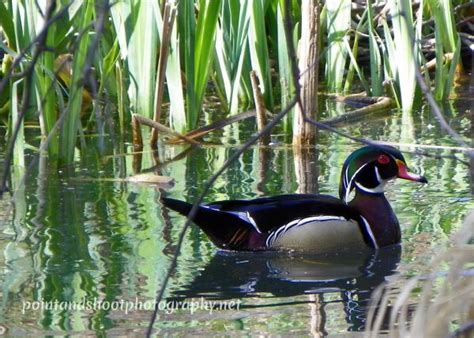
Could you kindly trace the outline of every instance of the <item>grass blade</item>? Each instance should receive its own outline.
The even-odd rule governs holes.
[[[456,31],[455,22],[451,1],[445,0],[427,0],[431,13],[435,23],[436,61],[435,86],[435,98],[439,100],[445,100],[449,95],[452,88],[452,84],[454,79],[455,71],[459,61],[460,47],[458,35]],[[453,53],[453,58],[451,62],[443,62],[447,53]]]
[[[326,59],[326,73],[328,90],[337,93],[341,92],[343,88],[343,81],[345,72],[345,68],[347,56],[347,50],[345,44],[348,40],[347,33],[349,31],[351,23],[351,0],[342,0],[340,1],[330,1],[326,2],[327,11],[328,47]]]
[[[170,107],[169,116],[171,128],[181,133],[186,130],[186,116],[185,105],[181,72],[181,68],[180,48],[178,36],[178,29],[175,23],[172,30],[170,40],[170,49],[167,63],[166,74],[166,80],[170,102]],[[162,40],[162,18],[158,6],[154,6],[155,16],[157,20],[160,37],[161,42]],[[170,6],[176,6],[175,2]]]
[[[128,91],[132,111],[136,112],[148,117],[153,117],[154,105],[156,66],[158,42],[158,35],[156,22],[154,12],[150,3],[144,1],[132,0],[115,3],[111,8],[112,19],[118,36],[122,57],[126,62],[129,74],[130,80]]]
[[[273,98],[271,76],[269,62],[269,55],[267,41],[267,35],[264,23],[265,21],[265,10],[264,12],[265,5],[263,0],[250,0],[250,12],[249,47],[251,61],[253,70],[255,70],[259,79],[261,90],[264,97],[267,109],[272,110],[273,108]]]
[[[287,41],[285,34],[284,9],[285,0],[279,0],[277,8],[277,27],[278,41],[277,43],[279,72],[278,72],[281,91],[281,106],[284,107],[288,106],[294,94],[294,83],[292,75],[291,62],[289,58],[289,53]],[[292,123],[292,119],[293,111],[285,116],[283,123],[285,131],[289,134],[291,133]]]
[[[407,111],[411,111],[414,101],[416,85],[415,76],[415,50],[414,45],[419,46],[418,42],[413,42],[411,38],[415,36],[413,29],[414,26],[411,2],[407,0],[399,0],[390,2],[392,18],[392,24],[394,32],[394,38],[395,52],[394,59],[391,59],[391,64],[397,64],[396,80],[399,88],[401,105],[403,110]],[[417,46],[416,50],[420,49]]]
[[[221,4],[221,0],[216,0],[212,1],[200,1],[200,8],[196,25],[196,41],[194,55],[194,81],[195,101],[188,105],[188,110],[193,112],[191,115],[195,116],[192,126],[196,126],[198,113],[201,109],[203,99],[209,76],[209,72],[212,64],[214,52],[215,34],[217,28],[218,16]]]
[[[81,35],[74,56],[73,63],[72,82],[70,88],[70,94],[68,103],[66,109],[66,115],[62,126],[61,139],[61,155],[60,162],[63,164],[69,164],[73,162],[77,135],[80,124],[80,116],[82,100],[83,81],[80,80],[83,78],[83,69],[87,58],[89,43],[89,35],[87,34],[93,15],[94,3],[88,2],[80,10],[78,21],[78,28],[80,32],[86,32]]]
[[[220,23],[217,29],[216,38],[216,56],[217,60],[216,64],[228,104],[230,113],[234,114],[238,112],[239,94],[241,91],[241,83],[242,71],[247,50],[248,43],[247,39],[250,19],[248,8],[249,1],[243,0],[240,4],[232,1],[224,2],[222,6]]]
[[[382,62],[378,45],[376,37],[376,33],[374,27],[373,20],[374,22],[374,15],[371,0],[367,0],[368,26],[369,41],[370,59],[371,88],[371,96],[381,96],[383,92],[381,72]]]
[[[182,53],[184,66],[184,73],[186,77],[186,94],[187,108],[186,121],[187,129],[193,129],[198,119],[198,110],[189,108],[193,106],[196,101],[195,96],[195,69],[194,71],[195,64],[194,60],[195,46],[195,39],[196,23],[194,13],[194,2],[187,0],[178,2],[178,15],[177,15],[179,30],[180,48]]]
[[[24,136],[24,119],[22,119],[20,123],[20,127],[14,144],[13,157],[13,165],[20,167],[25,167],[24,148],[25,141]],[[18,80],[12,84],[11,93],[11,106],[10,104],[11,123],[12,129],[16,126],[20,118],[20,103],[18,100],[19,93],[18,88],[22,80]]]

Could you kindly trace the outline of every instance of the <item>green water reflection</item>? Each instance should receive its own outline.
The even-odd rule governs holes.
[[[251,133],[250,124],[230,127],[209,141],[217,143],[191,150],[179,160],[166,162],[185,151],[187,147],[163,145],[160,150],[160,166],[156,164],[150,152],[144,152],[142,169],[157,168],[160,173],[176,178],[176,185],[167,191],[155,187],[107,180],[87,181],[82,178],[117,178],[134,173],[132,156],[125,156],[114,135],[102,139],[88,138],[88,154],[80,159],[72,177],[47,169],[47,158],[34,164],[25,186],[19,184],[23,168],[15,168],[12,185],[18,189],[11,209],[7,195],[1,200],[0,245],[2,252],[0,325],[12,334],[63,334],[67,332],[81,334],[143,334],[151,314],[145,303],[154,299],[168,267],[184,221],[183,217],[161,207],[159,200],[162,195],[193,201],[203,189],[204,183],[236,149],[234,145]],[[403,243],[401,250],[330,263],[317,258],[292,256],[228,255],[218,252],[195,226],[187,234],[176,271],[167,290],[168,299],[194,298],[240,300],[242,308],[212,312],[200,309],[194,313],[184,309],[171,313],[160,311],[156,327],[159,335],[179,332],[209,334],[233,330],[243,333],[262,334],[307,334],[313,332],[338,333],[363,329],[365,311],[371,290],[393,273],[413,274],[443,245],[448,245],[449,235],[459,228],[464,217],[473,206],[473,176],[466,165],[453,159],[405,155],[413,171],[427,176],[430,185],[424,186],[399,181],[389,186],[387,194],[402,225]],[[252,147],[220,177],[206,197],[206,201],[234,198],[246,198],[296,192],[299,185],[292,148],[283,143],[284,137],[277,132],[273,136],[276,145],[266,148]],[[424,106],[415,115],[393,111],[390,116],[355,124],[342,130],[357,136],[406,144],[444,145],[457,146],[441,129],[428,110]],[[337,194],[339,171],[346,156],[359,146],[335,135],[321,132],[317,147],[309,150],[310,184],[305,187],[313,192]],[[472,139],[474,127],[467,101],[444,107],[454,126],[466,139]],[[99,301],[145,305],[132,311],[92,307],[78,310],[53,307],[54,302],[85,303]],[[326,106],[327,116],[334,115],[337,108],[329,101]],[[435,149],[431,153],[441,155],[453,155],[453,150]],[[31,163],[35,155],[27,150],[26,164]],[[32,132],[30,143],[38,142]]]

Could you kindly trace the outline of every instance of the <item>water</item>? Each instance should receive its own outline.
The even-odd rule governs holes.
[[[206,181],[236,149],[237,145],[252,132],[249,123],[229,128],[207,140],[211,143],[178,156],[188,147],[161,145],[158,164],[149,151],[143,154],[142,171],[154,171],[175,178],[176,184],[171,189],[109,180],[133,174],[133,158],[122,149],[115,135],[87,138],[89,155],[80,159],[71,176],[47,168],[42,162],[34,163],[25,186],[20,185],[21,169],[16,170],[11,184],[18,188],[10,214],[7,197],[1,200],[0,245],[2,253],[0,329],[14,335],[53,335],[72,334],[142,335],[148,324],[154,299],[168,269],[185,219],[160,205],[160,196],[166,196],[192,201],[200,194]],[[176,270],[172,275],[155,327],[159,335],[179,333],[213,335],[231,331],[237,334],[306,335],[314,333],[336,334],[363,331],[371,292],[381,283],[398,274],[409,276],[416,274],[434,254],[449,244],[449,238],[461,225],[464,217],[473,206],[474,176],[466,165],[452,158],[435,158],[406,154],[407,161],[412,170],[428,177],[429,185],[423,185],[399,180],[388,186],[387,194],[399,219],[403,234],[402,245],[374,253],[348,256],[320,257],[296,254],[218,252],[200,230],[192,226],[186,234]],[[264,196],[297,192],[299,179],[292,148],[284,144],[282,134],[277,130],[274,136],[275,145],[270,147],[252,147],[219,178],[206,197],[206,201]],[[397,112],[340,129],[352,135],[405,144],[457,146],[440,128],[426,106],[412,115]],[[321,132],[317,147],[308,150],[306,161],[307,173],[304,188],[310,192],[337,195],[339,171],[346,156],[359,146],[338,136]],[[444,107],[452,125],[467,139],[472,139],[474,128],[468,99]],[[466,156],[452,150],[426,148],[433,154],[446,156],[454,154],[466,162]],[[328,102],[325,116],[342,107]],[[38,142],[34,132],[27,132],[27,139],[34,145]],[[34,159],[33,151],[27,150],[26,164]],[[210,310],[210,302],[222,308]]]

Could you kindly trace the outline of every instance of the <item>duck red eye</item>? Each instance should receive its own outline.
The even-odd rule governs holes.
[[[386,155],[383,154],[381,155],[377,158],[378,163],[383,164],[388,164],[390,162],[390,158]]]

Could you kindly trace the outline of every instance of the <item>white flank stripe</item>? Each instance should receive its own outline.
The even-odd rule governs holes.
[[[294,220],[288,223],[285,227],[290,227],[294,225],[299,224],[297,223],[301,220],[299,219],[295,219],[297,220]]]
[[[378,249],[379,247],[376,240],[371,228],[369,224],[366,219],[362,216],[360,216],[363,221],[365,227],[367,232],[369,235],[370,239],[371,239],[375,249]]]
[[[305,218],[301,219],[298,223],[298,226],[303,224],[306,223],[314,221],[319,221],[324,222],[322,221],[339,220],[347,220],[343,217],[337,216],[327,216],[323,215],[321,216],[317,216]]]
[[[258,233],[262,233],[261,232],[258,227],[255,221],[251,216],[249,212],[247,212],[246,215],[248,219],[248,220],[254,227],[257,231]]]
[[[260,233],[262,232],[259,230],[257,225],[254,220],[250,215],[249,212],[235,211],[225,211],[228,213],[235,215],[241,219],[242,220],[251,224],[259,234]]]
[[[295,220],[290,222],[284,226],[282,226],[275,231],[271,233],[269,237],[267,238],[266,243],[267,247],[272,247],[275,241],[276,241],[282,236],[290,229],[294,227],[299,227],[308,223],[316,221],[322,222],[334,220],[339,220],[346,221],[347,219],[343,217],[339,216],[329,216],[323,215],[321,216],[317,216],[300,219]]]

